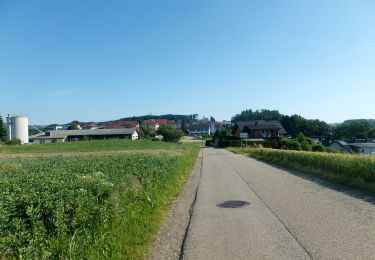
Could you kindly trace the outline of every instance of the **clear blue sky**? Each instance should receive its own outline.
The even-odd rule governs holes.
[[[218,119],[227,119],[244,109],[276,109],[285,114],[299,114],[308,118],[317,118],[331,122],[352,118],[375,118],[375,1],[345,0],[299,1],[234,0],[144,1],[140,0],[122,1],[67,0],[59,1],[32,1],[0,0],[0,112],[3,116],[7,113],[27,114],[32,124],[61,123],[73,120],[107,120],[136,115],[165,113],[211,115]]]

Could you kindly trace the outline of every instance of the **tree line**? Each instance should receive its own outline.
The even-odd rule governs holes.
[[[337,139],[348,139],[357,138],[362,139],[375,138],[375,131],[374,120],[348,120],[344,123],[339,125],[331,125],[323,121],[316,119],[308,119],[296,114],[290,116],[281,114],[278,110],[255,110],[250,109],[242,111],[240,114],[236,114],[232,119],[232,122],[262,120],[270,121],[272,120],[279,121],[290,136],[296,137],[301,133],[309,137],[319,137],[328,142]]]

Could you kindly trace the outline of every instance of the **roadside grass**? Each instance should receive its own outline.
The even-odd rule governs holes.
[[[305,173],[315,175],[327,180],[335,182],[353,188],[375,194],[375,157],[364,155],[360,155],[332,153],[308,152],[270,149],[256,148],[240,149],[242,148],[228,148],[228,150],[237,153],[246,154],[253,158],[268,162]]]
[[[16,145],[17,146],[0,145],[0,154],[34,153],[51,153],[74,152],[84,152],[107,151],[136,150],[152,150],[161,149],[170,150],[183,149],[181,150],[189,149],[188,145],[184,146],[180,144],[176,143],[171,143],[161,142],[146,140],[138,140],[116,139],[110,139],[106,140],[100,140],[84,141],[70,142],[47,144],[38,145],[40,144]]]
[[[149,142],[156,149],[164,148],[172,152],[159,155],[153,154],[132,154],[100,156],[101,155],[87,156],[2,159],[0,167],[0,259],[16,258],[31,259],[142,259],[148,255],[155,235],[171,205],[180,192],[194,165],[200,146],[195,145],[169,144],[158,142]],[[146,142],[116,145],[110,139],[111,149],[129,147],[137,149],[145,146]],[[184,152],[181,154],[172,153],[176,148]],[[101,145],[94,144],[93,149],[98,149]],[[47,148],[49,153],[57,148]]]

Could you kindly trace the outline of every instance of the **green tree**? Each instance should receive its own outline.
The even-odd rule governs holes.
[[[242,113],[236,115],[232,118],[232,122],[237,123],[235,122],[242,121],[246,121],[263,120],[270,121],[272,120],[281,121],[282,117],[282,115],[276,110],[269,110],[265,109],[252,111],[254,110],[250,109],[249,110],[245,110],[241,112]]]
[[[78,124],[74,123],[72,123],[72,125],[71,123],[67,129],[70,130],[78,130],[79,128],[78,129]]]
[[[231,134],[231,130],[228,128],[220,127],[222,128],[217,129],[214,134],[214,139],[217,138],[221,139],[229,137]]]
[[[371,125],[371,123],[367,121],[361,120],[356,120],[358,121],[353,121],[349,123],[344,124],[337,126],[334,130],[334,135],[335,139],[343,139],[360,138],[365,139],[370,138],[374,138],[375,136],[375,127]]]
[[[139,131],[139,135],[141,139],[150,139],[151,137],[151,132],[149,128],[145,127],[140,127],[138,131]]]
[[[182,119],[181,126],[181,131],[185,132],[183,133],[188,133],[188,130],[187,123],[186,119]]]
[[[184,134],[181,130],[176,129],[173,127],[169,125],[161,125],[157,131],[157,134],[163,136],[163,140],[169,142],[178,142]]]
[[[6,142],[7,138],[7,135],[3,120],[0,114],[0,142]]]

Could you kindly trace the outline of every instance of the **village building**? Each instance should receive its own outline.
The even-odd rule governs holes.
[[[287,133],[280,123],[280,122],[276,121],[272,121],[256,120],[257,121],[238,122],[235,124],[234,131],[234,135],[240,138],[247,139],[253,139],[274,140],[279,140],[287,134]]]
[[[335,151],[344,153],[361,154],[371,155],[375,155],[375,142],[371,141],[372,142],[353,142],[339,141],[335,141],[330,144],[329,148]]]
[[[216,132],[217,126],[219,126],[215,121],[211,121],[207,119],[202,119],[204,120],[199,120],[199,121],[189,126],[189,135],[193,136],[204,135],[212,135]]]
[[[109,122],[103,127],[106,129],[126,128],[139,128],[139,122],[134,120],[130,121],[123,121]]]

